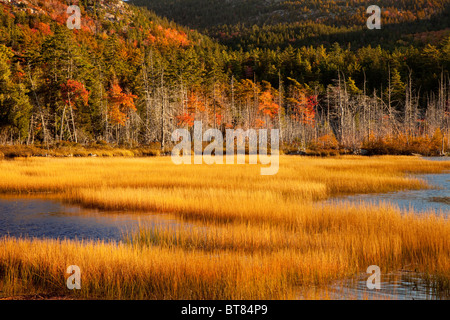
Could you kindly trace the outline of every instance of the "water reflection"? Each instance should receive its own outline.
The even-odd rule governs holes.
[[[432,283],[424,280],[425,276],[419,274],[415,272],[407,270],[403,270],[398,272],[386,274],[381,277],[381,290],[370,290],[367,286],[368,274],[361,274],[354,277],[354,278],[336,281],[330,286],[326,288],[312,288],[302,291],[300,299],[318,299],[341,300],[446,300],[450,298],[449,293],[440,292],[433,288]]]
[[[43,199],[11,198],[1,197],[0,202],[0,237],[7,235],[15,237],[63,239],[121,241],[125,232],[135,230],[140,226],[146,226],[167,225],[176,226],[180,224],[172,217],[165,215],[138,214],[125,212],[102,212],[98,210],[83,209],[77,206],[69,206],[57,201]]]
[[[425,181],[430,185],[436,187],[433,189],[400,191],[380,194],[361,194],[336,198],[326,202],[329,203],[334,203],[337,201],[343,201],[353,203],[368,203],[372,204],[389,203],[396,205],[401,209],[407,210],[412,209],[418,212],[433,212],[437,214],[442,213],[448,217],[450,214],[450,174],[446,173],[447,174],[438,174],[416,175],[416,177]]]
[[[427,300],[450,299],[450,292],[435,291],[432,286],[424,280],[424,276],[412,271],[403,270],[398,272],[388,274],[382,276],[382,290],[369,290],[367,287],[367,280],[369,276],[366,274],[361,274],[349,279],[338,281],[326,288],[311,288],[300,296],[303,298],[326,299],[339,300],[343,299],[372,300]],[[425,190],[412,190],[386,193],[382,194],[362,194],[337,198],[326,201],[326,203],[347,202],[354,204],[364,203],[369,204],[391,203],[404,210],[408,210],[412,209],[419,213],[429,213],[442,214],[450,218],[450,173],[438,174],[416,175],[415,177],[426,181],[427,183],[436,188]],[[425,158],[426,160],[439,161],[450,161],[450,157],[444,157],[440,158]]]

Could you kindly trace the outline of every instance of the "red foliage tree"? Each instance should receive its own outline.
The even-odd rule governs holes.
[[[76,103],[82,103],[86,106],[88,104],[89,92],[82,83],[78,82],[79,81],[69,79],[67,82],[61,85],[61,90],[62,96],[66,105],[68,105],[76,110]]]
[[[317,96],[313,95],[311,96],[307,96],[304,90],[297,89],[293,97],[288,100],[293,106],[291,118],[300,123],[312,126],[314,126],[315,122],[315,117],[316,113],[315,109],[318,103]]]
[[[109,101],[108,110],[113,124],[118,125],[124,126],[128,118],[128,113],[131,111],[137,111],[135,106],[134,101],[137,97],[136,95],[124,93],[121,87],[117,84],[113,84],[111,88],[108,93]]]
[[[199,98],[199,94],[192,90],[188,95],[187,104],[185,110],[183,110],[182,114],[176,117],[177,119],[177,123],[180,127],[184,126],[193,127],[196,116],[199,112],[205,112],[205,107]]]
[[[274,98],[272,92],[268,90],[262,93],[259,98],[259,111],[262,115],[267,116],[268,116],[272,119],[278,114],[280,106],[276,103],[274,102]]]

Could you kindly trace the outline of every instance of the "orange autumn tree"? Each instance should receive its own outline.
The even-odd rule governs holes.
[[[152,44],[156,44],[165,47],[173,46],[176,47],[188,47],[191,43],[186,33],[170,28],[165,28],[160,25],[156,25],[158,26],[153,26],[151,30],[148,30],[145,34],[146,38],[145,39],[145,44],[147,45]]]
[[[316,95],[307,96],[305,90],[295,87],[292,96],[288,100],[292,107],[291,110],[291,118],[295,121],[299,123],[307,125],[314,126],[316,113],[315,109],[318,103]]]
[[[272,93],[269,91],[265,91],[260,95],[259,99],[259,111],[262,115],[270,117],[272,119],[278,114],[279,108],[280,108],[278,104],[274,102],[274,98]]]
[[[130,93],[128,94],[123,92],[121,87],[117,84],[113,84],[111,88],[108,93],[109,100],[108,111],[114,125],[126,126],[124,125],[128,119],[128,113],[131,111],[137,111],[134,101],[137,97],[137,96]]]
[[[268,82],[264,82],[265,87],[261,93],[259,97],[259,106],[258,113],[263,116],[267,120],[273,120],[278,114],[280,107],[275,101],[274,94],[274,90]],[[257,119],[256,123],[258,127],[261,127],[268,122],[261,119]]]
[[[186,102],[186,106],[180,115],[176,117],[178,126],[181,127],[185,126],[192,127],[196,118],[196,115],[200,112],[205,112],[205,106],[201,101],[200,96],[195,90],[191,90],[188,95],[187,101]]]
[[[77,106],[88,106],[89,92],[82,83],[75,80],[70,79],[61,85],[61,95],[64,102],[64,107],[61,120],[60,140],[62,140],[64,132],[64,126],[66,115],[67,106],[69,108],[72,126],[73,133],[73,137],[76,142],[78,141],[76,132],[74,110],[77,110]]]
[[[192,114],[188,112],[185,112],[175,118],[177,118],[177,123],[178,127],[185,127],[183,126],[192,127],[194,124],[195,118],[195,114]]]

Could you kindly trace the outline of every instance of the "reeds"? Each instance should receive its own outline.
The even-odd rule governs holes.
[[[272,177],[262,177],[258,166],[241,165],[229,166],[175,166],[166,158],[142,159],[32,159],[0,162],[0,190],[4,193],[44,193],[66,201],[88,207],[116,210],[135,210],[143,214],[168,213],[188,223],[177,228],[157,227],[142,227],[138,232],[126,234],[124,243],[80,242],[57,240],[33,240],[5,238],[0,241],[0,295],[30,294],[36,292],[81,298],[131,299],[293,299],[299,297],[299,289],[330,283],[364,271],[370,265],[379,265],[384,272],[410,266],[424,274],[441,291],[449,290],[450,268],[450,223],[445,217],[430,213],[403,212],[390,205],[353,205],[343,202],[324,205],[320,201],[336,195],[424,188],[429,187],[422,181],[412,177],[409,173],[438,173],[450,169],[450,163],[425,161],[417,158],[396,157],[320,159],[282,157],[279,174]],[[82,290],[75,294],[65,289],[65,267],[76,264],[82,269]]]

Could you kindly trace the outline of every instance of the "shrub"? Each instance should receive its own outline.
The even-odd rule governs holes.
[[[384,155],[388,154],[395,155],[405,155],[420,154],[426,156],[439,156],[442,152],[442,143],[446,144],[448,139],[444,137],[440,129],[437,129],[433,136],[428,136],[430,135],[415,137],[417,136],[409,136],[402,134],[396,136],[378,137],[371,135],[368,139],[363,142],[363,149],[366,149],[371,154]]]

